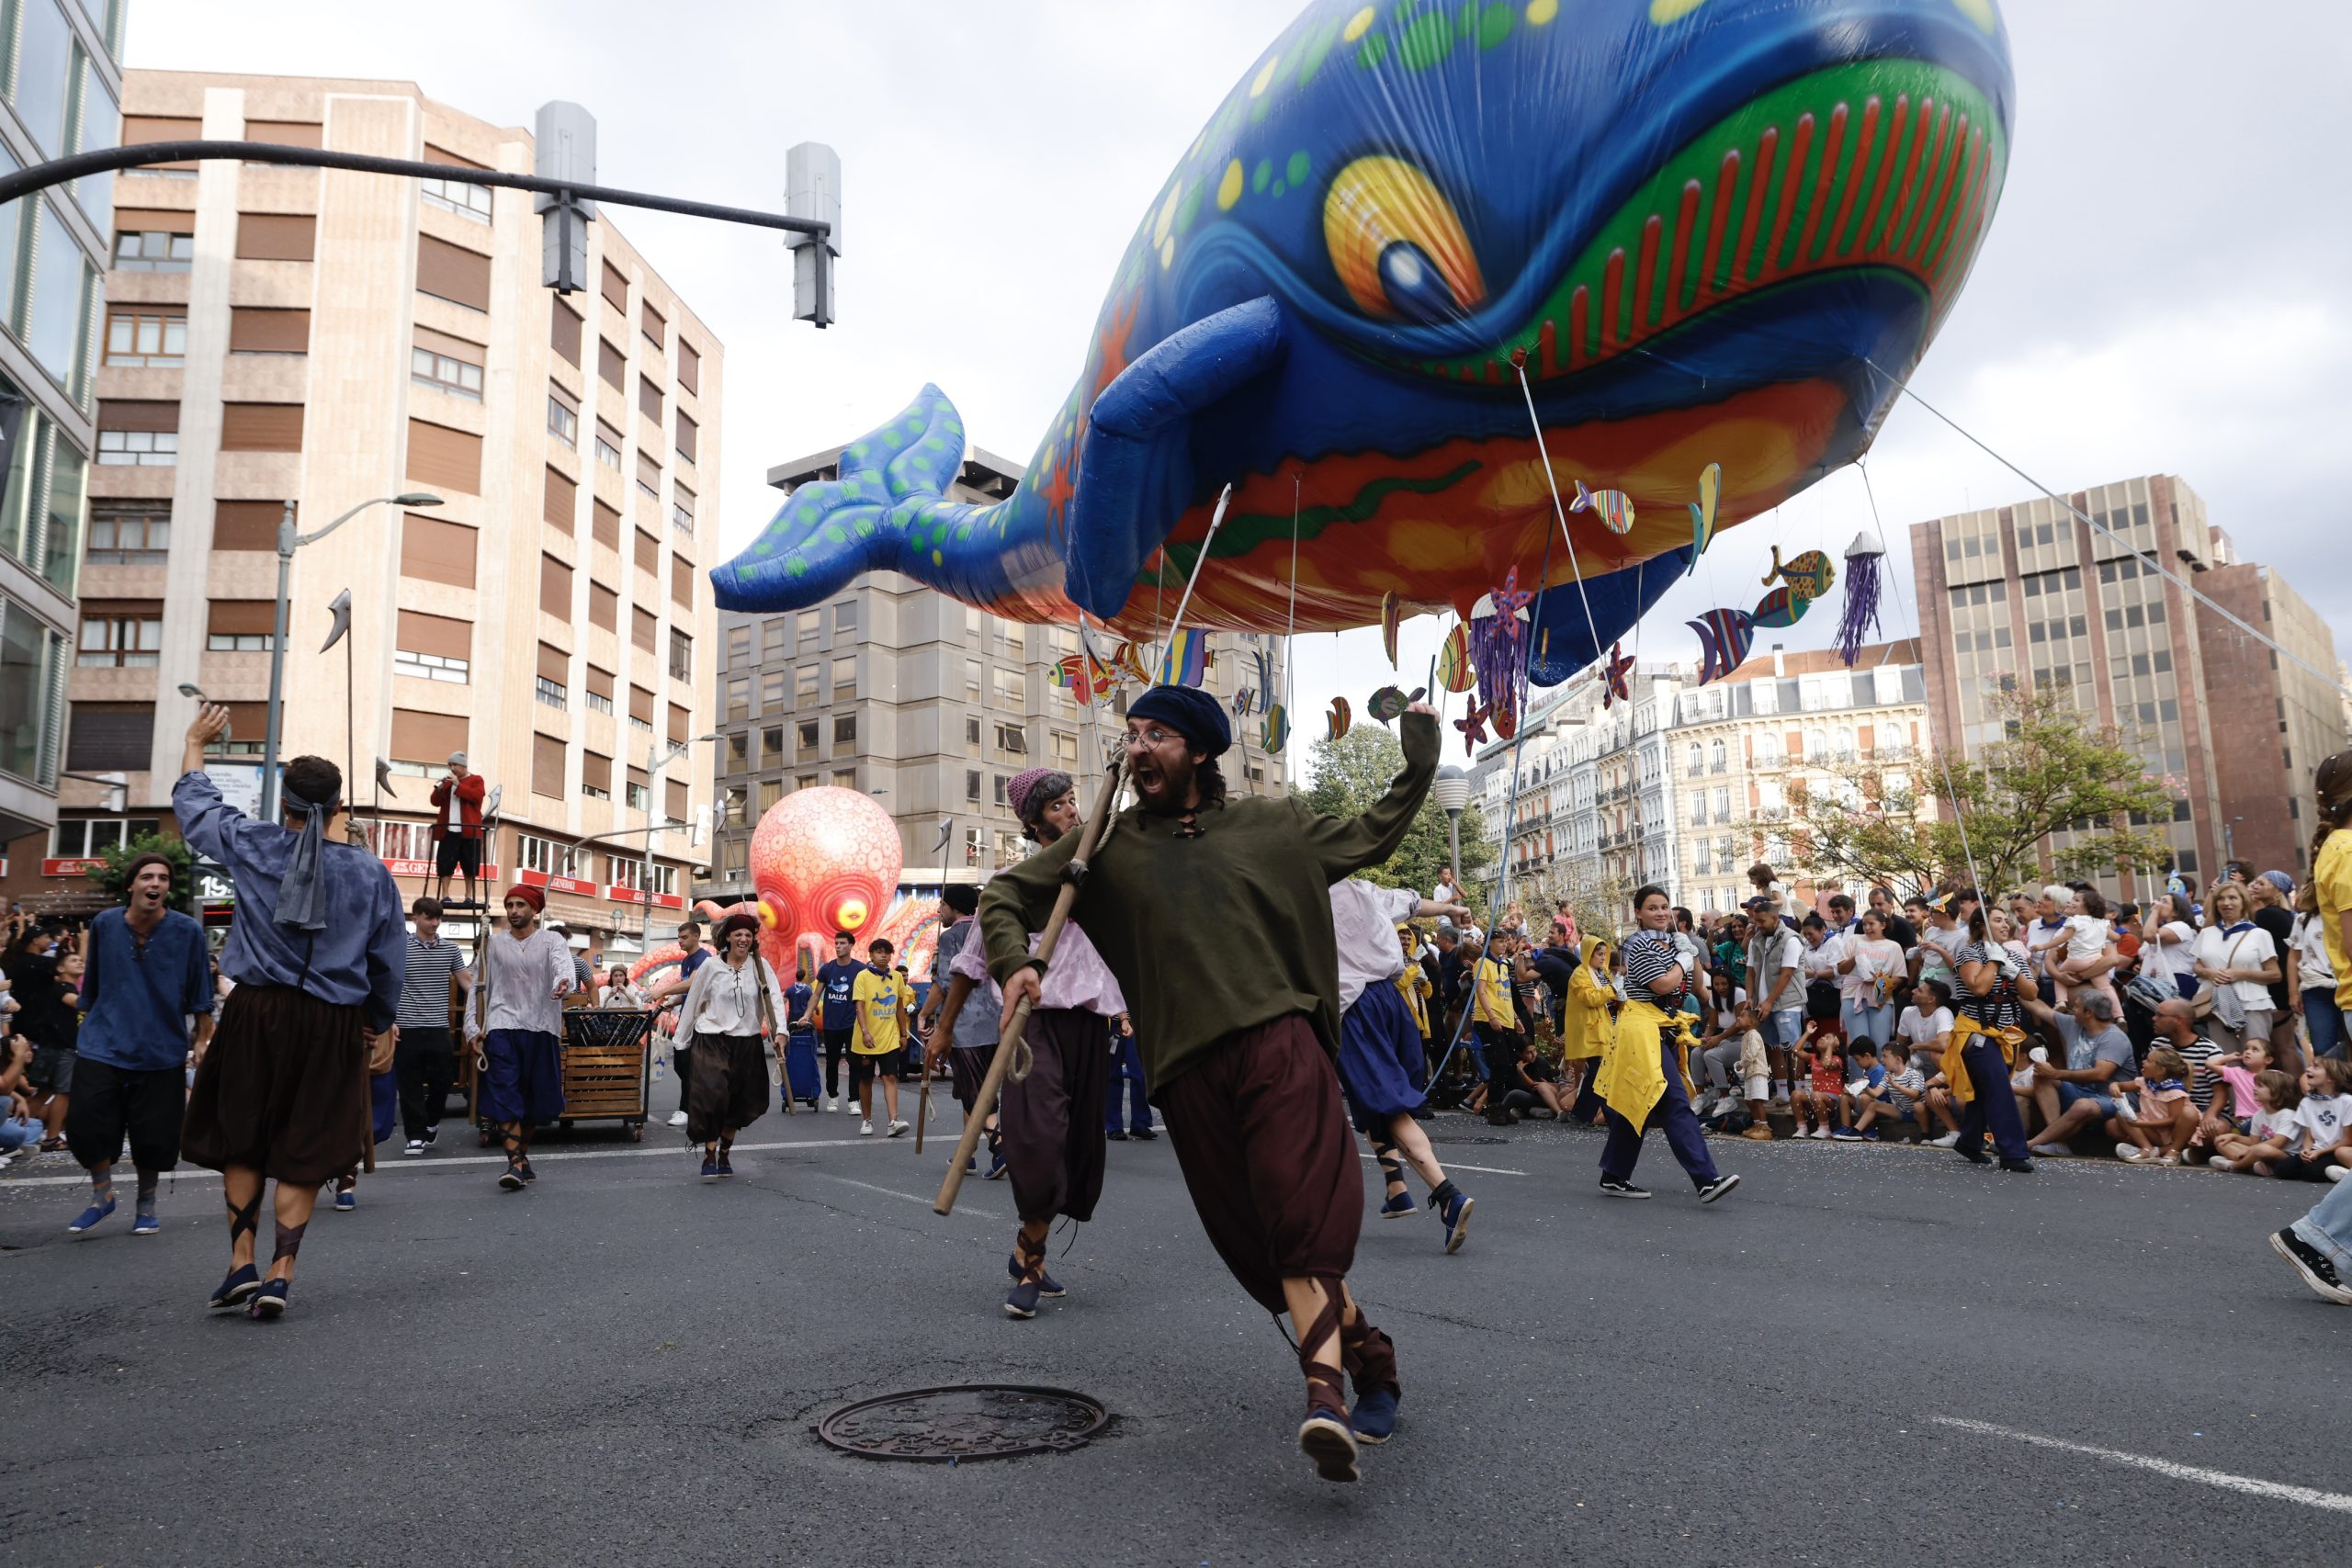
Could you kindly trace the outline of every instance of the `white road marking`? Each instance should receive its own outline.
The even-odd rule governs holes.
[[[1441,1158],[1439,1164],[1448,1171],[1460,1170],[1487,1174],[1492,1174],[1519,1177],[1528,1175],[1526,1171],[1474,1165],[1458,1164],[1449,1159]],[[1374,1161],[1375,1156],[1360,1152],[1359,1158],[1365,1161]]]
[[[399,1155],[379,1158],[377,1171],[366,1178],[370,1181],[392,1173],[426,1174],[466,1167],[504,1164],[503,1154],[469,1156],[429,1156],[413,1159]],[[533,1152],[534,1163],[618,1157],[673,1157],[683,1163],[696,1160],[696,1151],[684,1145],[667,1145],[657,1147],[639,1146]],[[750,1153],[882,1145],[889,1140],[875,1137],[735,1145],[734,1153]],[[0,1179],[0,1192],[16,1187],[88,1185],[85,1175]],[[219,1172],[198,1168],[166,1173],[165,1181],[219,1179]]]
[[[2152,1457],[2086,1445],[1964,1418],[1938,1416],[1929,1418],[1937,1424],[1985,1436],[1999,1437],[2052,1450],[2083,1455],[2116,1464],[2143,1469],[2174,1480],[2187,1481],[2238,1492],[2249,1495],[2294,1503],[2339,1513],[2352,1513],[2352,1496],[2188,1465]]]
[[[927,1208],[933,1208],[934,1199],[845,1178],[820,1173],[823,1179],[872,1192],[922,1204]],[[998,1222],[1001,1217],[987,1211],[965,1207],[959,1204],[951,1211],[956,1215],[987,1220],[992,1223]]]

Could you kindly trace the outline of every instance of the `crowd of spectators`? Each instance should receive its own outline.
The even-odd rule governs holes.
[[[1906,898],[1873,886],[1860,908],[1843,892],[1804,908],[1767,865],[1750,869],[1754,895],[1739,912],[1697,915],[1677,908],[1675,942],[1695,980],[1689,1003],[1700,1044],[1688,1060],[1702,1122],[1724,1135],[1958,1145],[1962,1113],[1946,1070],[1961,973],[1992,963],[2017,986],[2021,1015],[2010,1088],[2037,1156],[2105,1153],[2132,1164],[2200,1164],[2263,1176],[2336,1181],[2352,1164],[2352,1072],[2328,950],[2311,894],[2284,874],[2235,865],[2199,899],[2177,883],[2147,903],[2109,901],[2090,885],[2054,884],[1984,902],[1973,889],[1929,890]],[[1498,1126],[1530,1118],[1600,1119],[1589,1085],[1623,986],[1611,937],[1588,931],[1563,901],[1539,941],[1521,906],[1507,908],[1491,931],[1447,924],[1404,937],[1419,958],[1434,1104],[1476,1111]]]

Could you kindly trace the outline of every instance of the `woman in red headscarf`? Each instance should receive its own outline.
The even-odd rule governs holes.
[[[564,1106],[560,1065],[561,1000],[575,986],[573,958],[562,939],[538,924],[546,896],[540,888],[518,884],[503,898],[504,924],[490,933],[466,1003],[465,1035],[481,1055],[483,1066],[477,1103],[481,1115],[499,1132],[508,1168],[498,1179],[502,1189],[514,1192],[537,1179],[526,1156],[533,1127],[560,1119]]]

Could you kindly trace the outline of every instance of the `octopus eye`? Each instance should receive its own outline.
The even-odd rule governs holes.
[[[1455,208],[1422,171],[1396,158],[1383,155],[1358,159],[1342,169],[1330,185],[1324,207],[1325,242],[1340,283],[1359,308],[1376,317],[1417,322],[1434,322],[1461,315],[1482,303],[1486,294],[1475,254]]]
[[[831,921],[837,930],[858,931],[867,920],[870,911],[867,902],[861,897],[851,895],[841,899],[834,907]]]

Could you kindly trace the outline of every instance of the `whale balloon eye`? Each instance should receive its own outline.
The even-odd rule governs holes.
[[[1435,321],[1460,315],[1484,302],[1485,290],[1475,254],[1453,206],[1424,172],[1396,158],[1382,155],[1359,159],[1344,167],[1332,182],[1324,207],[1325,240],[1338,276],[1354,302],[1369,315],[1418,322]]]

